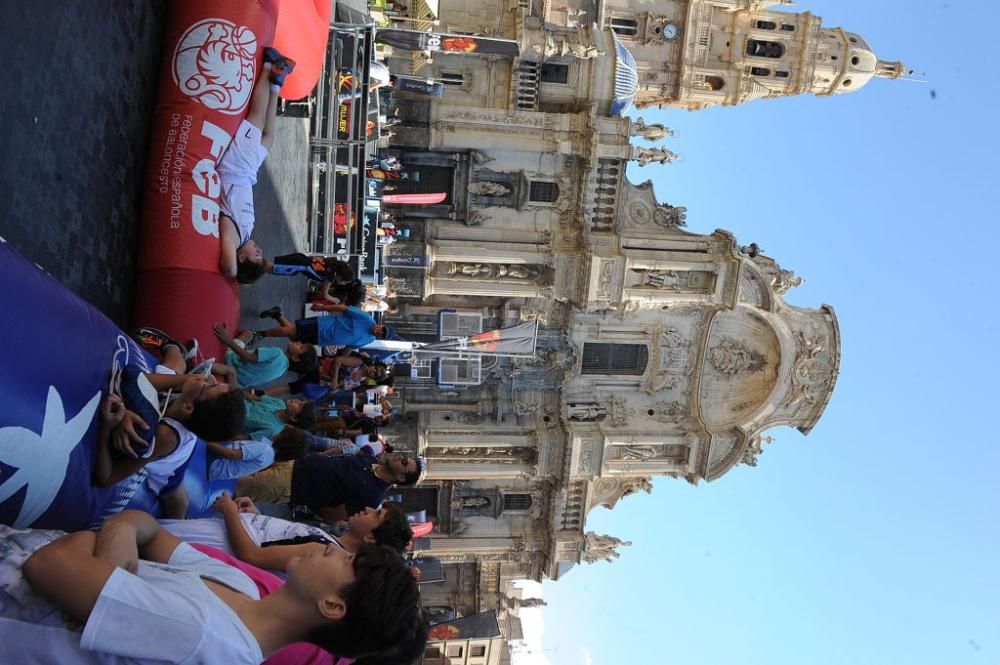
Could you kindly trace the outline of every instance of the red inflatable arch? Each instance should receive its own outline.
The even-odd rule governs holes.
[[[158,96],[152,123],[141,226],[133,324],[158,326],[179,339],[198,338],[205,355],[223,356],[223,349],[212,334],[212,323],[223,320],[233,330],[237,324],[240,298],[235,282],[218,272],[220,245],[218,228],[220,183],[215,167],[246,111],[261,64],[263,47],[272,44],[277,16],[277,0],[204,0],[171,3],[165,33]]]
[[[331,0],[281,0],[274,40],[274,45],[280,52],[296,61],[295,70],[288,76],[280,94],[282,98],[290,100],[302,99],[310,94],[317,84],[322,73],[329,35],[332,4]]]

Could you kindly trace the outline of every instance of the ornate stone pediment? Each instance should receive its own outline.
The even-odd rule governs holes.
[[[803,331],[797,331],[793,334],[796,341],[796,355],[792,378],[791,398],[788,406],[795,406],[804,403],[814,407],[829,393],[835,374],[835,362],[827,348],[827,343],[821,335],[807,336]]]
[[[660,390],[674,387],[680,378],[689,375],[693,371],[692,354],[692,343],[681,334],[676,328],[669,327],[661,330],[657,336],[659,343],[650,347],[650,353],[651,357],[649,363],[652,369],[646,382],[645,388],[647,392],[652,393]]]

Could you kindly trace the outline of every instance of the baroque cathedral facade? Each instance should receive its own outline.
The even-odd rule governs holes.
[[[615,559],[621,541],[586,529],[588,511],[652,489],[651,478],[664,475],[694,483],[715,480],[738,465],[755,465],[773,427],[792,426],[807,434],[821,416],[837,381],[841,346],[836,316],[830,307],[803,308],[787,305],[783,296],[802,279],[727,231],[697,232],[679,202],[660,202],[648,182],[633,184],[624,176],[628,164],[668,163],[677,156],[661,143],[673,134],[667,126],[624,115],[631,108],[701,109],[796,94],[832,95],[857,91],[875,77],[898,78],[906,74],[901,63],[878,60],[862,36],[827,26],[810,13],[786,11],[787,0],[443,0],[432,5],[420,0],[410,8],[416,28],[517,40],[520,57],[386,52],[391,71],[437,79],[446,83],[442,99],[406,98],[391,146],[414,176],[399,191],[445,191],[443,203],[395,210],[412,237],[387,249],[388,283],[403,305],[399,314],[385,317],[405,339],[430,342],[536,319],[540,324],[535,358],[454,358],[416,363],[398,384],[402,421],[389,436],[411,442],[428,461],[426,480],[407,494],[407,503],[427,510],[436,523],[428,553],[445,561],[445,583],[423,586],[424,604],[465,615],[492,608],[504,610],[511,579],[558,579],[579,563]]]

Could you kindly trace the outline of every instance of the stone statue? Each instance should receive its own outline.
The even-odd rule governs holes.
[[[500,183],[491,181],[478,181],[469,185],[468,190],[470,193],[482,196],[497,197],[509,196],[513,192],[510,188]]]
[[[631,546],[631,542],[622,540],[614,537],[603,535],[599,536],[592,532],[587,532],[585,536],[584,548],[582,556],[582,559],[588,563],[593,563],[597,561],[612,561],[620,557],[620,553],[616,551],[619,546]]]
[[[653,218],[655,224],[667,228],[677,228],[686,226],[686,207],[681,206],[677,207],[667,205],[660,206],[654,211]]]
[[[657,446],[632,444],[624,447],[621,459],[631,461],[647,461],[655,458],[659,452]]]
[[[448,276],[453,276],[458,275],[472,277],[489,277],[493,275],[495,266],[491,264],[479,263],[451,263],[448,270]]]
[[[740,246],[739,253],[748,257],[752,259],[756,257],[761,254],[764,250],[759,247],[757,243],[753,242],[748,245]]]
[[[643,167],[651,163],[656,163],[665,164],[677,160],[679,155],[671,151],[661,147],[653,148],[637,148],[633,147],[631,159],[638,161],[640,166]]]
[[[503,278],[505,277],[510,279],[525,280],[537,278],[540,274],[540,270],[534,267],[520,264],[514,265],[498,265],[497,276]]]
[[[622,486],[622,491],[621,498],[624,498],[642,491],[646,492],[648,494],[652,494],[653,486],[650,477],[643,477],[637,479],[626,481]]]
[[[678,291],[679,289],[681,277],[677,271],[669,270],[646,270],[641,272],[641,285]]]
[[[640,136],[649,141],[658,141],[670,137],[676,137],[676,131],[671,129],[660,123],[653,123],[647,124],[641,116],[633,121],[630,131],[630,136]]]
[[[508,609],[516,611],[522,609],[538,608],[547,606],[547,604],[542,598],[523,598],[504,596],[504,604]]]
[[[599,50],[596,46],[590,45],[578,44],[572,45],[569,49],[569,54],[576,58],[585,60],[604,55],[604,52]]]
[[[771,283],[776,295],[785,295],[791,289],[802,285],[805,280],[801,277],[796,276],[793,271],[781,269],[777,276],[773,277]]]
[[[490,157],[485,153],[479,150],[475,149],[471,149],[469,153],[470,157],[474,163],[478,165],[483,164],[494,161],[494,158]]]
[[[489,507],[491,504],[491,500],[487,497],[479,495],[475,495],[473,496],[465,496],[460,499],[460,508],[465,509],[480,509]]]
[[[569,420],[576,422],[599,422],[604,420],[607,415],[607,410],[605,406],[597,403],[578,403],[580,404],[571,403],[569,406]]]

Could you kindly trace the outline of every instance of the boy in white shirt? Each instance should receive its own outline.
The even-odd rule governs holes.
[[[283,56],[275,48],[264,48],[264,65],[253,89],[247,115],[238,128],[233,139],[218,164],[218,173],[222,187],[219,226],[221,245],[219,268],[221,272],[236,278],[240,283],[249,284],[260,278],[268,269],[261,249],[250,239],[255,223],[253,192],[259,170],[274,140],[278,94],[286,76],[294,69],[295,62]]]
[[[345,657],[380,656],[391,662],[412,662],[422,653],[427,631],[416,584],[401,557],[389,549],[366,546],[353,555],[333,544],[307,557],[295,557],[288,563],[288,583],[262,600],[253,581],[236,569],[206,557],[159,527],[151,515],[127,510],[107,522],[100,532],[84,531],[61,536],[24,558],[24,548],[4,547],[4,586],[13,602],[0,602],[0,662],[27,665],[34,663],[87,664],[222,663],[229,665],[255,665],[290,642],[307,641]],[[39,532],[0,527],[0,544],[27,543]],[[83,625],[82,634],[58,618],[62,612]],[[10,574],[20,570],[30,587]]]

